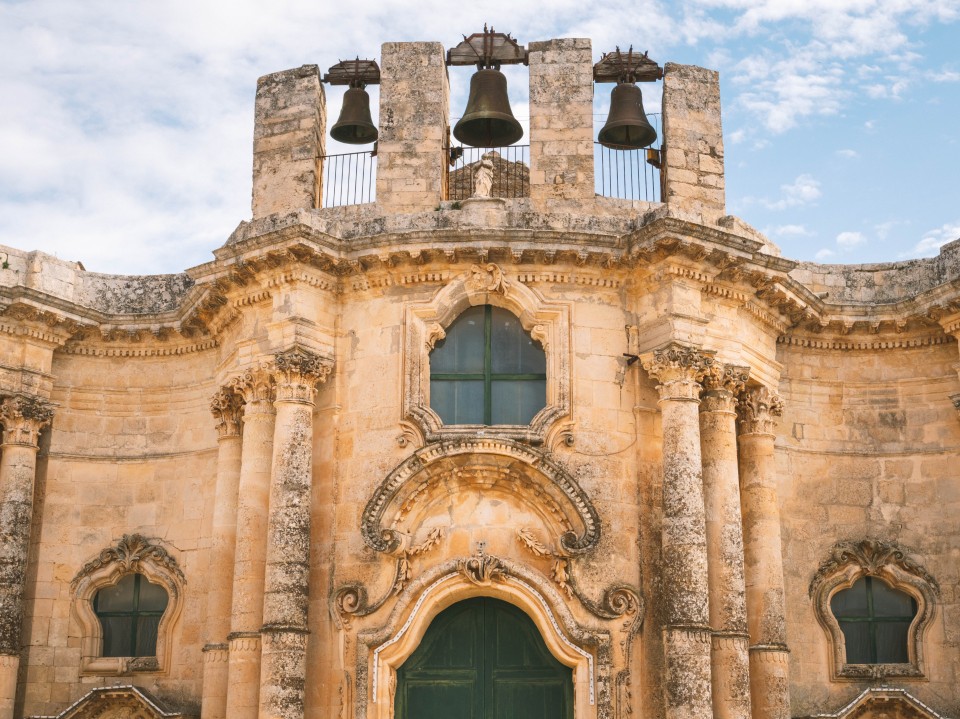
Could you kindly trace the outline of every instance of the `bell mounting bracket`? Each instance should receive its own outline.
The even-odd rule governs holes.
[[[354,60],[341,61],[331,67],[327,73],[323,76],[322,81],[331,85],[347,85],[358,88],[380,83],[380,68],[375,60],[362,60],[358,57]]]
[[[622,53],[619,46],[612,52],[602,54],[599,62],[594,65],[593,71],[594,81],[598,83],[620,83],[653,82],[663,79],[663,69],[653,60],[648,57],[648,51],[641,54],[633,52],[632,44],[627,53]]]
[[[480,69],[492,68],[497,70],[503,64],[528,64],[528,51],[507,33],[499,33],[485,24],[483,32],[464,37],[463,41],[447,51],[446,66],[466,66],[475,65]]]

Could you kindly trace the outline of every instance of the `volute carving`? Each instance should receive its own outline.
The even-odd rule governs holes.
[[[18,394],[11,396],[5,397],[0,404],[0,420],[3,424],[3,440],[5,444],[16,444],[37,447],[40,430],[52,421],[54,405],[46,400],[35,396],[23,394]]]
[[[153,563],[163,568],[174,576],[182,583],[186,584],[186,579],[175,558],[169,554],[165,548],[152,542],[140,534],[124,534],[115,546],[103,549],[96,558],[87,562],[79,571],[72,581],[72,585],[76,585],[80,580],[107,565],[116,563],[125,573],[139,571],[141,561],[148,559]]]

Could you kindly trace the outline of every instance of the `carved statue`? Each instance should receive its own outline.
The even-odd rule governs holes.
[[[483,155],[474,176],[474,192],[473,197],[480,198],[490,198],[492,188],[494,164],[493,160],[496,153],[492,152],[488,152]]]

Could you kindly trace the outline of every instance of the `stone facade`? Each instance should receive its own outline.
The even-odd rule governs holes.
[[[822,266],[788,260],[743,221],[725,214],[718,77],[701,67],[665,66],[663,204],[594,196],[589,113],[591,46],[585,39],[531,43],[531,197],[454,205],[444,200],[449,110],[443,47],[435,43],[384,44],[377,203],[319,210],[326,110],[315,66],[269,75],[257,85],[252,214],[207,263],[171,277],[107,277],[39,253],[9,248],[0,277],[0,717],[391,718],[398,669],[416,648],[434,616],[457,601],[481,595],[507,600],[531,616],[549,652],[572,671],[575,719],[960,717],[960,483],[955,470],[960,440],[960,242],[944,246],[937,258],[876,266]],[[546,403],[528,426],[445,426],[430,406],[429,353],[464,309],[487,304],[508,309],[546,353]],[[866,575],[915,598],[908,664],[847,664],[829,597]],[[143,574],[172,597],[159,625],[156,657],[104,657],[92,596],[129,573]]]

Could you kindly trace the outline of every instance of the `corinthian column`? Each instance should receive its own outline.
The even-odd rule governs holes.
[[[274,419],[272,374],[266,365],[251,368],[233,381],[231,386],[244,399],[240,470],[236,518],[236,534],[229,644],[227,703],[226,716],[232,719],[255,719],[258,713],[260,678],[260,631],[263,621],[263,587],[266,552],[271,460],[273,448]]]
[[[212,538],[208,576],[207,613],[202,702],[202,719],[225,719],[229,656],[227,638],[230,631],[235,550],[238,494],[241,469],[241,431],[243,408],[243,397],[233,389],[222,388],[211,398],[211,406],[218,432],[218,451]]]
[[[663,488],[662,493],[662,557],[664,622],[663,637],[666,668],[664,686],[666,719],[711,719],[711,633],[708,624],[708,570],[698,409],[701,387],[699,383],[712,362],[710,354],[674,344],[642,357],[644,369],[657,381],[662,419]]]
[[[0,719],[13,719],[20,656],[24,590],[31,528],[39,432],[52,418],[52,405],[44,400],[26,395],[6,397],[0,405],[0,418],[3,424],[2,458],[0,458]]]
[[[332,368],[332,363],[300,348],[276,354],[276,425],[274,437],[262,634],[263,642],[259,718],[264,719],[302,719],[304,715],[304,693],[306,674],[307,617],[309,594],[310,509],[311,502],[314,398],[317,384],[326,379]]]
[[[737,454],[736,399],[744,387],[749,371],[746,367],[713,365],[704,377],[700,411],[701,443],[708,557],[709,615],[712,629],[712,689],[714,717],[718,719],[749,719],[751,712],[748,642],[743,565],[743,540]]]
[[[774,417],[782,415],[782,401],[764,387],[752,388],[742,395],[738,406],[740,427],[739,448],[741,495],[743,513],[746,599],[749,632],[752,715],[755,719],[790,719],[788,669],[788,650],[786,645],[784,587],[779,509],[774,481]]]

